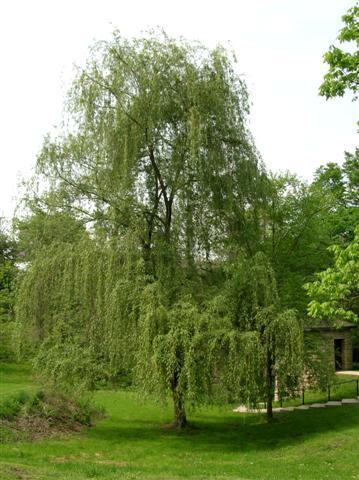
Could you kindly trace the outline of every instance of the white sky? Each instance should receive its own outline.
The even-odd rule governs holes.
[[[65,91],[73,74],[73,63],[81,64],[86,57],[88,46],[96,39],[108,39],[114,27],[119,28],[123,35],[135,35],[151,27],[160,26],[170,35],[199,40],[211,48],[218,43],[229,44],[237,55],[239,72],[244,74],[251,94],[252,103],[251,126],[257,145],[268,168],[275,171],[288,169],[309,180],[318,165],[331,161],[342,162],[344,150],[352,151],[358,144],[356,125],[359,116],[358,105],[352,102],[350,97],[328,101],[318,96],[318,89],[326,69],[321,56],[335,40],[342,23],[340,18],[355,1],[348,0],[149,0],[4,0],[0,6],[0,215],[12,216],[20,179],[29,176],[45,134],[60,121]]]

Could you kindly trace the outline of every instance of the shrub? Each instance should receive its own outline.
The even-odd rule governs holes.
[[[0,402],[0,419],[12,420],[19,414],[22,408],[27,401],[29,401],[29,395],[25,392],[22,391],[5,399]]]
[[[103,415],[103,412],[94,408],[88,398],[84,398],[72,399],[62,393],[50,390],[48,391],[39,391],[34,395],[30,396],[23,392],[8,398],[0,404],[0,443],[6,442],[10,439],[27,440],[38,439],[57,435],[59,433],[66,433],[80,430],[84,427],[93,425],[94,420]]]

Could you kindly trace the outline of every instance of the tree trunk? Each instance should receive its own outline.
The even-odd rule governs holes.
[[[267,400],[267,421],[269,422],[273,421],[273,408],[272,404],[273,400],[273,395],[271,395],[268,391]]]
[[[188,424],[186,416],[184,402],[182,394],[178,390],[178,378],[176,372],[173,377],[172,384],[172,390],[174,409],[174,420],[173,425],[177,428],[181,429],[185,428]]]
[[[174,426],[180,429],[181,429],[185,428],[188,424],[185,411],[184,403],[181,395],[178,395],[175,391],[173,396],[174,402]]]
[[[273,421],[273,402],[274,398],[275,378],[273,372],[273,359],[271,354],[268,350],[267,355],[267,410],[267,421],[269,422]]]

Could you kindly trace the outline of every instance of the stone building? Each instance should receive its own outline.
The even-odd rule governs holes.
[[[353,349],[352,334],[354,329],[358,328],[358,325],[352,324],[348,322],[341,322],[336,326],[331,326],[328,324],[323,323],[305,328],[306,332],[315,332],[320,333],[328,344],[331,357],[336,370],[353,370]]]

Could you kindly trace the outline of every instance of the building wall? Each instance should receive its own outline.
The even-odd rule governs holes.
[[[343,340],[342,361],[343,370],[351,370],[353,367],[353,352],[351,334],[351,330],[346,330],[340,331],[341,330],[337,331],[323,332],[324,336],[330,344],[333,352],[333,363],[335,366],[335,357],[334,344],[334,340],[338,339]]]

